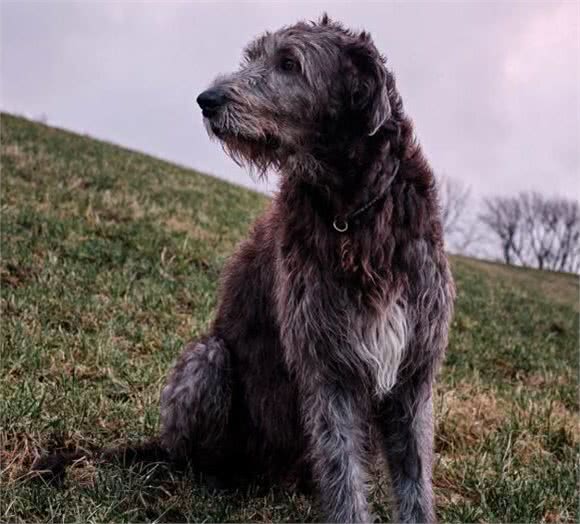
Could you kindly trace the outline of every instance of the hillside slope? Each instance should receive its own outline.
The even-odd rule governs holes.
[[[211,492],[187,476],[170,476],[160,471],[128,471],[81,462],[72,469],[66,489],[58,490],[27,482],[26,473],[38,451],[56,447],[91,447],[140,439],[155,434],[158,422],[157,401],[164,375],[185,341],[199,335],[209,323],[215,303],[216,281],[224,260],[268,201],[263,196],[141,154],[2,113],[1,120],[1,279],[2,335],[0,429],[2,495],[0,521],[100,521],[315,521],[319,514],[310,497],[281,491]],[[573,521],[576,517],[574,462],[578,442],[576,393],[578,316],[578,280],[575,276],[515,269],[470,259],[454,258],[452,264],[459,291],[449,350],[436,396],[438,422],[436,482],[440,520],[502,522]],[[387,488],[382,474],[370,486],[378,517],[388,519]]]

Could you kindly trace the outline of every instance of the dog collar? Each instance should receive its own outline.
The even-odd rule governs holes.
[[[400,161],[396,158],[395,163],[390,180],[388,182],[384,192],[382,194],[375,197],[360,208],[344,216],[336,215],[333,221],[333,228],[340,233],[344,233],[348,231],[349,227],[349,221],[350,221],[366,211],[370,208],[386,195],[386,192],[394,180],[398,172],[400,165]]]

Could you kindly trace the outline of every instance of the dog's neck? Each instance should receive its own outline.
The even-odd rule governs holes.
[[[291,159],[287,164],[281,177],[280,196],[287,202],[300,202],[310,208],[312,212],[328,222],[331,228],[336,217],[344,218],[363,210],[360,214],[370,215],[377,210],[382,199],[387,197],[393,181],[393,177],[399,169],[401,161],[393,149],[391,142],[386,134],[382,136],[366,137],[358,143],[342,149],[325,150],[301,155]]]

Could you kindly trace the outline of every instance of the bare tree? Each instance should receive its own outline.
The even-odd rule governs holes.
[[[506,264],[514,264],[518,262],[522,263],[522,253],[523,249],[522,234],[522,214],[521,207],[517,198],[513,197],[502,197],[499,196],[485,199],[483,200],[483,210],[479,217],[481,221],[498,239],[500,243],[503,259]]]
[[[540,269],[548,269],[566,271],[576,271],[578,267],[578,243],[580,235],[580,215],[578,202],[561,198],[546,198],[538,193],[527,193],[519,196],[524,206],[526,229],[526,235],[529,244],[530,256],[534,261],[533,265]]]
[[[467,205],[470,195],[470,189],[460,181],[444,176],[439,180],[439,192],[441,212],[441,217],[445,234],[451,234],[458,230],[461,226],[461,219]]]
[[[578,201],[561,199],[558,206],[560,219],[558,230],[558,243],[559,249],[557,257],[558,262],[556,269],[563,271],[568,271],[578,273],[580,270],[580,206]]]
[[[496,237],[500,242],[504,262],[508,264],[519,264],[544,269],[577,272],[580,268],[580,209],[577,201],[554,197],[545,197],[539,193],[527,192],[514,197],[495,197],[484,200],[484,209],[480,216],[480,220]]]
[[[472,243],[476,241],[478,237],[476,220],[467,213],[471,197],[471,188],[459,180],[443,176],[439,180],[439,192],[441,215],[445,236],[448,244],[453,251],[460,253],[466,253]]]

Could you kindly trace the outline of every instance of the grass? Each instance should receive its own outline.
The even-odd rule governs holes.
[[[185,341],[199,335],[209,323],[215,303],[216,282],[223,262],[268,201],[263,196],[138,153],[2,113],[1,120],[1,276],[0,522],[108,521],[315,521],[320,518],[315,502],[303,495],[256,487],[243,492],[212,492],[191,478],[150,470],[123,470],[82,461],[72,468],[64,490],[30,482],[26,473],[37,454],[53,447],[88,448],[154,436],[158,424],[157,399],[165,374]],[[435,481],[441,521],[471,522],[571,522],[578,519],[575,465],[580,440],[578,429],[578,277],[570,275],[523,270],[459,257],[452,260],[458,295],[447,361],[442,372],[436,398],[438,424]],[[389,516],[386,482],[382,474],[370,485],[376,513],[384,520]]]

